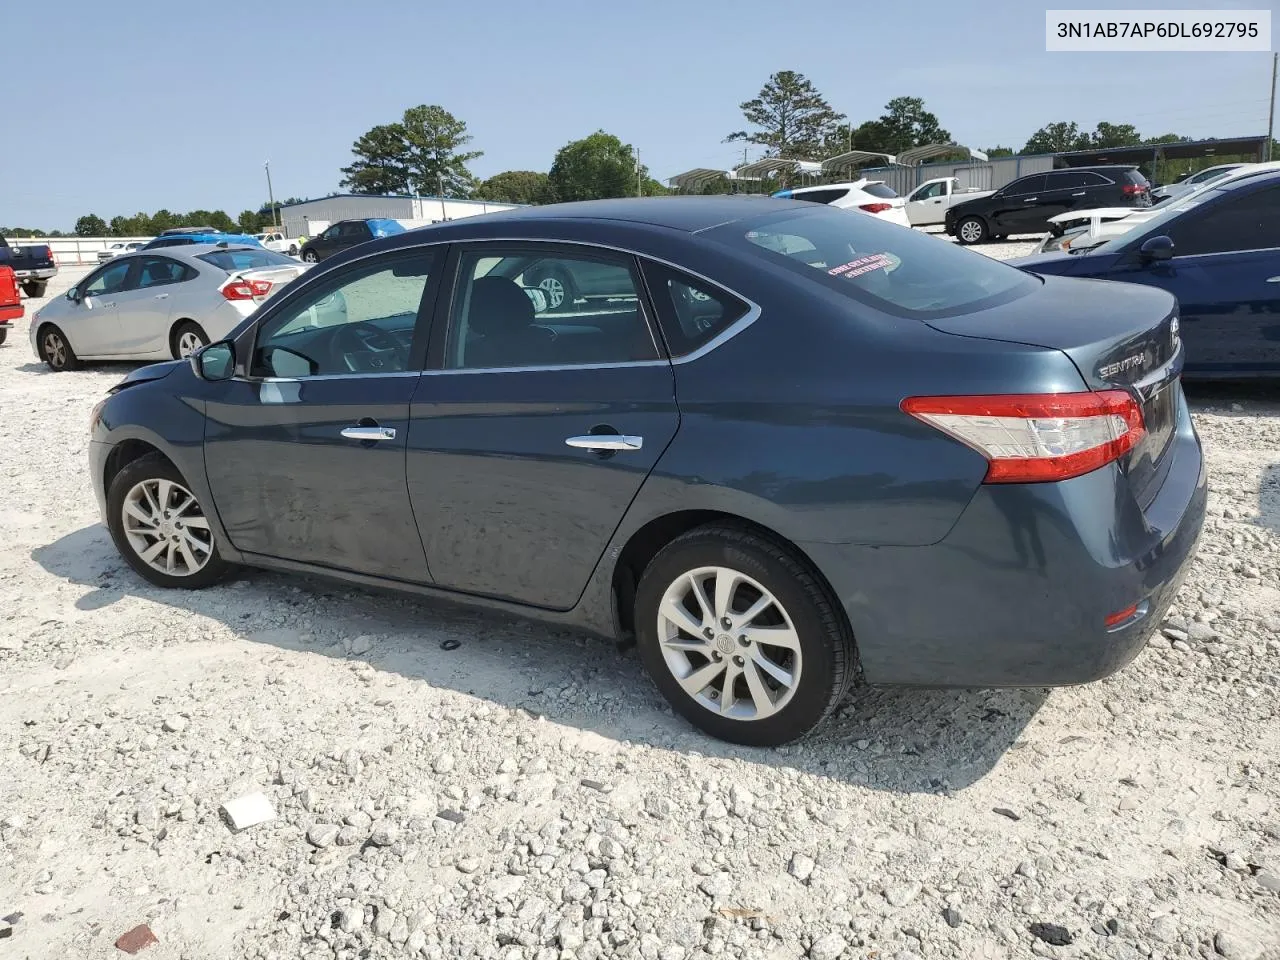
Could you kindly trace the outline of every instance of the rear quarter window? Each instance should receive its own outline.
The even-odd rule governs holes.
[[[718,287],[666,266],[647,261],[642,263],[646,282],[654,299],[662,332],[671,356],[676,359],[699,350],[748,314],[751,308],[746,302]]]
[[[199,255],[198,259],[229,273],[238,271],[280,266],[293,266],[297,264],[293,259],[263,248],[237,249],[215,251]]]
[[[886,199],[896,198],[898,195],[894,190],[883,183],[870,183],[861,188],[868,194],[879,198]]]

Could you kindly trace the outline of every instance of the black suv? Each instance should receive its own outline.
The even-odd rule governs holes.
[[[1150,185],[1135,165],[1112,165],[1054,170],[1020,177],[990,195],[961,202],[948,209],[945,216],[945,231],[964,244],[973,244],[1014,234],[1035,234],[1050,230],[1049,218],[1071,210],[1104,207],[1144,207],[1150,205]]]
[[[343,220],[333,224],[316,237],[306,241],[301,254],[303,261],[314,263],[356,245],[370,240],[404,232],[404,228],[397,220],[384,218],[367,218]]]

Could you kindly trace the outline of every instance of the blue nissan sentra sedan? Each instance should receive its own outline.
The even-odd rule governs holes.
[[[724,197],[601,201],[528,208],[443,224],[363,244],[301,277],[224,339],[183,360],[139,369],[114,388],[93,412],[91,466],[100,509],[122,556],[146,580],[167,587],[208,587],[241,563],[478,603],[635,642],[658,687],[676,710],[710,735],[750,745],[784,744],[816,728],[855,683],[1034,687],[1091,682],[1127,665],[1160,621],[1192,558],[1206,503],[1203,454],[1178,381],[1183,362],[1174,297],[1145,287],[1040,277],[877,219],[801,202]],[[591,285],[556,299],[531,279],[591,272]]]

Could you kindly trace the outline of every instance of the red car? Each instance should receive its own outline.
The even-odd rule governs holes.
[[[19,286],[13,269],[6,266],[0,266],[0,344],[4,343],[11,325],[11,321],[22,317],[24,313]]]

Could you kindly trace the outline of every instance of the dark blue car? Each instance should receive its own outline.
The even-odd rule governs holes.
[[[1280,377],[1280,171],[1265,168],[1252,175],[1169,202],[1169,208],[1105,243],[1077,251],[1031,256],[1010,262],[1036,274],[1124,281],[1166,290],[1177,298],[1180,308],[1180,335],[1186,346],[1185,376],[1192,378]]]
[[[895,225],[809,203],[741,198],[657,198],[536,207],[456,221],[366,243],[303,275],[231,334],[191,359],[136,370],[94,410],[91,473],[103,516],[124,559],[149,582],[172,587],[206,587],[240,564],[311,573],[486,605],[635,642],[658,686],[677,711],[713,735],[748,744],[781,744],[814,729],[855,682],[974,686],[1076,684],[1109,675],[1137,655],[1177,589],[1201,529],[1206,485],[1201,449],[1178,380],[1183,361],[1171,295],[1139,286],[1041,278]],[[555,304],[530,279],[591,267],[593,295]]]

